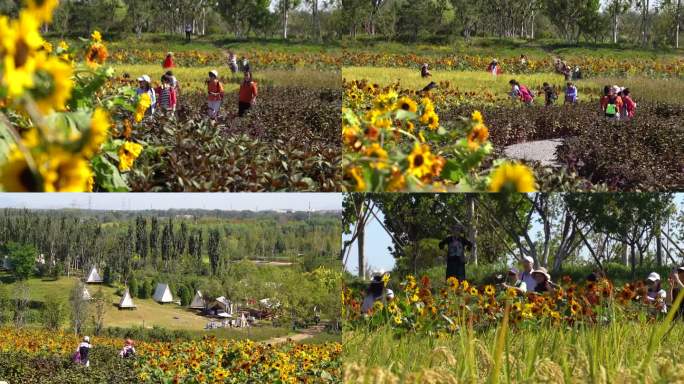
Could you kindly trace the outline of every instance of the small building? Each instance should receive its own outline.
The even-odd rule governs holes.
[[[158,283],[156,287],[155,291],[153,295],[153,299],[160,304],[171,303],[173,302],[173,297],[169,288],[168,284],[162,283]]]
[[[205,309],[206,304],[205,300],[202,295],[201,291],[197,290],[189,306],[189,308],[194,309]]]
[[[120,310],[123,309],[135,309],[136,307],[133,301],[128,288],[127,287],[124,293],[118,306]]]
[[[86,281],[86,283],[92,284],[97,283],[103,283],[103,279],[102,278],[98,272],[95,266],[93,266],[88,275]]]

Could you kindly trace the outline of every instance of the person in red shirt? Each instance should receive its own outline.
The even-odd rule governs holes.
[[[163,68],[165,69],[169,69],[174,67],[173,54],[172,52],[168,52],[165,59],[163,63]]]
[[[619,90],[618,86],[611,87],[607,85],[604,89],[604,96],[600,100],[600,105],[606,117],[611,118],[620,119],[620,111],[623,103],[622,100],[618,94]]]
[[[257,87],[257,83],[252,80],[252,76],[251,72],[244,72],[244,79],[240,87],[239,93],[238,104],[238,116],[242,117],[245,113],[255,103],[258,92]]]
[[[209,74],[209,79],[207,80],[208,94],[208,102],[209,114],[210,118],[215,119],[218,115],[219,111],[224,95],[224,89],[221,83],[218,78],[218,73],[216,70],[212,70]]]
[[[625,88],[622,92],[623,111],[623,117],[631,118],[635,116],[636,104],[631,97],[629,88]]]

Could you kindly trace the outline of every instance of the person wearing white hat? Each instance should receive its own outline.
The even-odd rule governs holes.
[[[534,267],[534,259],[531,257],[526,255],[521,258],[520,264],[522,265],[522,270],[520,274],[520,280],[524,282],[526,286],[527,291],[534,291],[537,283],[532,274]]]
[[[149,95],[151,103],[149,108],[146,114],[150,115],[154,114],[155,109],[157,101],[156,100],[156,94],[154,90],[151,85],[151,80],[149,76],[145,74],[137,79],[139,86],[136,90],[136,95],[139,96],[145,93]]]
[[[501,285],[506,289],[511,288],[515,289],[518,293],[523,294],[527,292],[527,284],[519,278],[519,272],[516,268],[512,267],[508,271],[505,280]]]
[[[671,274],[668,280],[670,286],[667,299],[667,304],[672,306],[679,294],[684,288],[684,265],[676,268]],[[684,299],[677,310],[677,316],[684,319]]]
[[[84,336],[82,342],[78,346],[76,350],[76,356],[75,361],[79,362],[79,363],[88,367],[90,366],[89,357],[89,352],[91,348],[90,340],[89,336]]]
[[[215,69],[209,72],[209,77],[207,81],[208,93],[208,99],[209,118],[216,119],[218,115],[224,95],[224,89],[221,83],[218,78],[218,73]]]
[[[667,313],[667,307],[666,303],[667,295],[666,291],[661,288],[661,279],[659,274],[655,272],[651,272],[646,279],[646,284],[648,288],[646,299],[650,302],[655,304],[658,306],[662,305],[662,308],[659,310],[663,313]]]
[[[386,273],[382,270],[378,270],[372,274],[372,277],[366,292],[361,308],[362,313],[367,313],[371,311],[375,303],[380,300],[387,301],[394,299],[394,293],[389,289],[385,288],[385,282],[382,280]]]

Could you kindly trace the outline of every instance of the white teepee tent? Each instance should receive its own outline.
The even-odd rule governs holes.
[[[95,266],[93,266],[88,275],[86,281],[86,283],[102,283],[103,281],[102,277],[100,275],[97,270]]]
[[[196,293],[189,306],[189,308],[194,309],[204,309],[205,307],[205,301],[202,295],[201,291],[197,290]]]
[[[83,285],[82,294],[82,299],[85,300],[91,300],[91,295],[87,289],[85,285]]]
[[[126,288],[126,289],[119,304],[119,309],[135,309],[136,307],[133,301],[128,288]]]
[[[168,284],[158,283],[154,292],[153,299],[159,303],[169,303],[173,302],[173,297],[169,288]]]

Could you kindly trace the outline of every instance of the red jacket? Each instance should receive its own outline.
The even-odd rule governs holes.
[[[633,117],[635,113],[636,108],[636,104],[632,99],[630,96],[624,96],[623,95],[622,100],[627,111],[627,115],[630,117]]]
[[[167,56],[164,61],[163,64],[163,68],[166,69],[172,68],[175,66],[173,60],[172,56]]]

